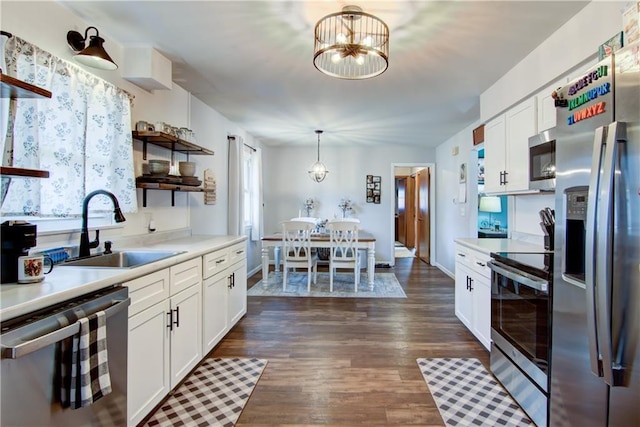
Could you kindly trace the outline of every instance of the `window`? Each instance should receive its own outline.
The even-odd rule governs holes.
[[[53,95],[50,100],[18,99],[10,104],[12,120],[9,125],[12,137],[2,150],[12,154],[12,166],[50,171],[49,179],[13,179],[2,202],[2,216],[13,219],[26,216],[28,221],[42,224],[43,231],[59,231],[79,228],[83,200],[86,194],[98,189],[105,189],[115,194],[123,212],[135,212],[137,208],[131,134],[131,108],[129,95],[112,84],[17,37],[12,37],[7,44],[7,69],[9,75],[51,91]],[[99,215],[110,225],[113,209],[112,202],[103,196],[91,201],[91,216]]]
[[[252,227],[254,206],[254,192],[255,194],[254,185],[254,176],[253,153],[251,149],[245,146],[244,147],[244,154],[243,158],[244,160],[243,169],[244,175],[243,179],[244,191],[244,210],[243,215],[245,227]]]

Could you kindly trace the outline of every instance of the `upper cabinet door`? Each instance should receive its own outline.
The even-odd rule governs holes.
[[[538,133],[556,127],[556,109],[552,95],[553,91],[566,84],[567,80],[566,79],[560,79],[556,81],[540,91],[537,95],[537,129]]]
[[[510,110],[506,114],[507,150],[507,165],[506,188],[508,192],[528,191],[529,187],[529,154],[528,141],[530,137],[536,135],[537,131],[537,126],[536,97],[533,97],[523,102]]]
[[[485,175],[484,188],[486,193],[497,193],[505,191],[501,177],[506,169],[506,159],[505,146],[506,138],[505,115],[500,115],[486,124],[485,129]]]

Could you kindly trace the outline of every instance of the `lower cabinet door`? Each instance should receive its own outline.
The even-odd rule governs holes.
[[[188,288],[170,298],[172,327],[171,332],[170,356],[171,388],[172,390],[197,364],[202,358],[202,297],[201,285],[197,284]]]
[[[204,280],[203,285],[203,355],[206,356],[223,337],[227,330],[228,325],[227,320],[228,313],[227,312],[228,287],[230,280],[229,275],[224,272]]]
[[[487,350],[490,350],[491,336],[491,289],[490,280],[485,277],[476,274],[474,278],[474,297],[473,301],[474,305],[473,310],[474,321],[473,323],[474,327],[473,332]]]
[[[246,260],[244,260],[231,266],[232,274],[232,285],[229,289],[228,293],[229,297],[228,304],[228,324],[229,328],[234,326],[246,312],[247,308],[247,273]]]
[[[456,262],[455,275],[455,314],[467,328],[472,329],[473,319],[473,295],[468,286],[469,284],[469,279],[472,275],[470,270],[459,262]]]
[[[170,309],[169,300],[165,300],[152,306],[129,318],[128,327],[128,366],[127,398],[128,426],[135,426],[164,398],[171,389],[169,374],[169,347],[170,333],[168,327],[168,314]]]

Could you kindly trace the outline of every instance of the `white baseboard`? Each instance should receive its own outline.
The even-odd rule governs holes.
[[[441,264],[439,263],[433,264],[444,273],[451,278],[455,280],[455,275],[454,273],[450,271]]]

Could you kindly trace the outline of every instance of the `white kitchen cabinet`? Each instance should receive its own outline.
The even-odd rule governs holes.
[[[242,242],[230,247],[219,250],[203,256],[203,274],[204,278],[203,295],[203,355],[209,353],[222,338],[240,319],[246,312],[247,293],[246,276],[246,242]]]
[[[203,283],[203,354],[207,355],[224,336],[228,330],[228,287],[230,279],[226,271],[222,271],[217,274],[204,280]]]
[[[486,193],[494,193],[503,191],[503,177],[506,166],[506,128],[505,115],[503,114],[488,122],[485,126],[485,174],[484,189]]]
[[[241,260],[243,261],[238,262],[231,267],[230,284],[228,288],[229,293],[228,298],[228,313],[229,325],[234,326],[247,311],[247,282],[246,278],[247,274],[246,259]]]
[[[129,289],[131,304],[129,312],[128,383],[127,397],[128,415],[128,426],[135,426],[167,395],[202,358],[202,301],[201,256],[193,259],[124,283]]]
[[[540,132],[556,127],[556,109],[553,97],[552,96],[553,91],[562,85],[561,81],[550,85],[541,90],[536,96],[537,102],[537,131]]]
[[[536,97],[532,97],[510,109],[504,114],[487,123],[485,130],[485,193],[516,193],[529,191],[529,161],[528,138],[537,134],[537,112]]]
[[[457,244],[456,249],[455,284],[455,314],[462,322],[486,348],[490,350],[491,310],[490,270],[486,263],[490,259],[490,255]]]
[[[197,284],[171,297],[171,314],[170,319],[171,325],[169,329],[171,333],[170,352],[170,364],[171,386],[172,390],[202,359],[202,300],[201,296],[202,292],[201,285]]]
[[[474,306],[472,297],[473,295],[469,290],[470,282],[470,278],[473,274],[470,269],[460,262],[456,262],[455,271],[455,311],[456,315],[468,329],[472,330],[473,318],[473,306]]]
[[[170,300],[164,300],[128,318],[128,373],[127,392],[128,426],[135,426],[171,391],[170,374],[170,333],[167,327],[170,308]]]

